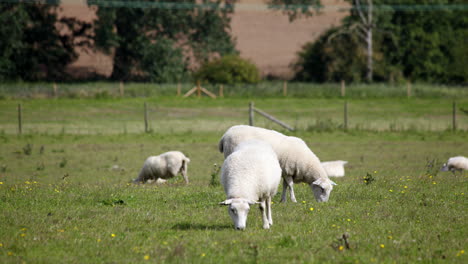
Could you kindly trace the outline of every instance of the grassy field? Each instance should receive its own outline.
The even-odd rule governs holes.
[[[341,131],[343,99],[281,98],[184,99],[163,96],[150,98],[100,99],[82,99],[0,100],[0,224],[0,263],[7,263],[315,263],[467,263],[467,173],[454,175],[438,171],[440,167],[449,156],[467,155],[468,137],[466,117],[459,115],[459,132],[450,132],[452,99],[349,99],[351,129],[347,132]],[[288,132],[256,116],[256,124],[303,138],[322,160],[349,160],[345,177],[339,178],[328,203],[316,203],[308,186],[296,185],[297,203],[279,204],[280,192],[272,204],[274,224],[270,230],[262,230],[260,210],[251,210],[246,231],[235,231],[225,207],[217,205],[226,198],[221,187],[210,185],[213,175],[217,179],[214,164],[220,165],[224,159],[217,149],[218,139],[229,125],[247,122],[247,104],[252,99],[259,108],[277,116],[299,129],[295,132]],[[134,185],[129,183],[137,174],[147,156],[175,149],[183,151],[190,157],[189,171],[190,185],[185,185],[181,177],[170,180],[167,184]],[[24,107],[24,134],[17,137],[16,106],[20,101]],[[151,133],[143,133],[143,102],[149,105]],[[459,98],[458,106],[468,109],[468,99]]]

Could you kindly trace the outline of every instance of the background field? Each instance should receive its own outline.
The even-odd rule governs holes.
[[[32,100],[13,98],[0,100],[0,183],[0,263],[134,263],[145,262],[168,263],[278,263],[286,261],[292,263],[466,263],[467,173],[454,175],[438,171],[441,165],[449,156],[467,155],[468,137],[466,115],[459,113],[459,131],[451,132],[451,109],[453,97],[416,98],[393,97],[369,98],[349,98],[350,128],[346,133],[341,130],[343,98],[324,98],[239,97],[213,100],[205,98],[179,98],[172,96],[154,96],[150,98],[69,98]],[[256,116],[256,124],[303,138],[322,160],[349,160],[345,178],[339,178],[328,203],[316,203],[308,186],[296,185],[297,204],[278,204],[280,193],[274,198],[273,211],[274,226],[269,230],[262,230],[259,210],[251,210],[246,231],[235,231],[225,208],[218,205],[225,197],[221,186],[209,186],[213,175],[217,178],[213,164],[221,164],[224,158],[217,150],[217,141],[230,125],[248,122],[247,103],[254,100],[256,106],[295,126],[299,131],[288,132]],[[190,157],[189,172],[190,184],[186,186],[180,176],[163,185],[129,185],[147,156],[175,149],[181,150]],[[16,106],[20,101],[24,106],[24,135],[17,136]],[[149,105],[151,133],[143,133],[143,102]],[[468,109],[468,100],[461,96],[456,102],[460,108]],[[349,236],[349,249],[342,238],[343,234]]]

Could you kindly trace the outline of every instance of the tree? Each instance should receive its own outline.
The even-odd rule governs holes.
[[[67,75],[64,70],[66,66],[77,58],[77,54],[75,50],[76,46],[87,46],[89,43],[86,39],[87,30],[90,30],[90,25],[74,19],[65,17],[60,19],[57,16],[57,8],[58,0],[50,0],[46,4],[28,3],[30,4],[14,3],[5,3],[0,6],[0,45],[0,79],[45,80],[57,80],[67,78]],[[78,37],[84,37],[83,41],[78,41]],[[61,33],[60,28],[64,30]]]
[[[206,0],[201,3],[194,0],[189,0],[173,3],[150,0],[139,1],[137,5],[132,2],[120,2],[101,0],[87,2],[98,6],[97,17],[95,24],[95,39],[97,48],[108,53],[113,53],[114,67],[110,79],[119,80],[136,80],[140,79],[158,82],[171,82],[176,81],[187,76],[189,67],[207,60],[213,56],[235,53],[233,40],[229,34],[230,26],[230,15],[233,11],[233,6],[225,3],[221,0]]]
[[[348,0],[351,4],[350,15],[344,19],[341,26],[324,35],[328,38],[325,42],[321,37],[314,45],[307,45],[300,55],[300,59],[295,68],[299,70],[297,78],[302,79],[334,80],[337,73],[342,72],[344,79],[360,80],[354,74],[360,72],[357,68],[360,64],[356,60],[365,59],[365,77],[368,82],[377,79],[409,78],[416,81],[468,83],[468,39],[468,18],[466,6],[466,0],[427,0],[423,1],[411,0],[367,0],[365,5],[362,0]],[[365,52],[365,56],[360,52],[354,49],[356,43],[360,45]],[[346,65],[353,74],[347,73],[341,70]],[[308,74],[303,72],[310,69],[319,70]],[[347,52],[341,52],[345,46],[349,46]],[[313,55],[312,52],[318,52],[322,54]],[[341,46],[337,41],[343,41]]]
[[[393,33],[391,38],[385,38],[383,47],[386,58],[388,62],[401,68],[404,75],[413,80],[453,83],[468,83],[468,48],[468,11],[466,7],[466,0],[440,0],[428,1],[404,0],[397,0],[392,2],[392,8],[394,12],[386,28]]]

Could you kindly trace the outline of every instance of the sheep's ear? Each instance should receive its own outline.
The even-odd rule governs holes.
[[[330,180],[330,183],[333,185],[338,185],[336,183]]]
[[[311,184],[316,185],[317,185],[323,188],[324,182],[325,181],[321,178],[319,178],[319,179],[315,181]]]
[[[260,202],[255,201],[251,200],[250,200],[248,201],[247,201],[249,205],[259,204]]]
[[[232,203],[232,199],[227,199],[229,200],[226,200],[222,202],[219,203],[219,205],[228,205]]]

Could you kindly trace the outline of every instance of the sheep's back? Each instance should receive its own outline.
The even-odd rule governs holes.
[[[228,197],[245,197],[252,200],[257,200],[262,197],[275,195],[281,179],[281,170],[276,155],[270,146],[266,148],[256,145],[239,148],[226,158],[222,168],[221,177],[221,181]]]

